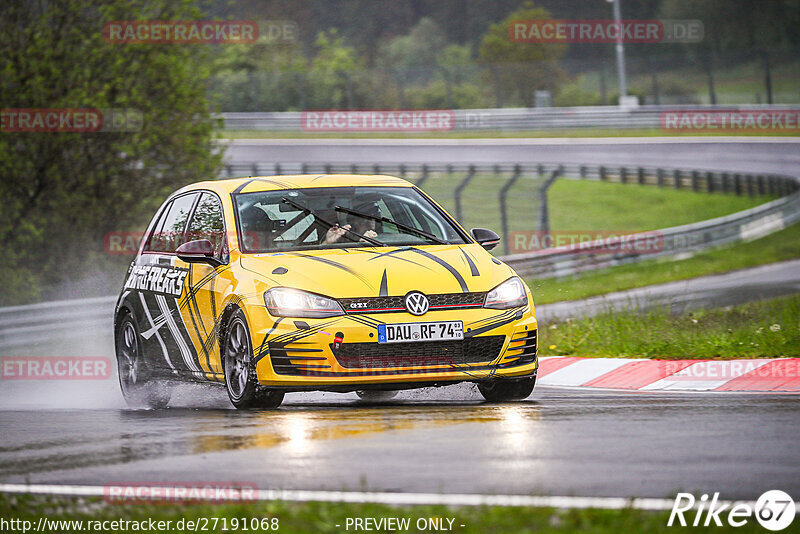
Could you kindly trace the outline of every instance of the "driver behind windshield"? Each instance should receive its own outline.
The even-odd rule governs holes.
[[[325,235],[324,240],[324,244],[331,244],[345,241],[346,240],[354,241],[357,239],[347,231],[352,229],[352,231],[370,238],[376,238],[378,234],[375,230],[377,222],[374,218],[361,217],[361,216],[350,213],[347,216],[347,224],[343,226],[336,226],[329,228]],[[362,213],[371,217],[380,218],[381,214],[380,209],[375,202],[367,202],[353,206],[353,210]]]

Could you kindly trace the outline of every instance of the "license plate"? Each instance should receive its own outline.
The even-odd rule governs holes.
[[[463,321],[445,321],[443,322],[407,323],[397,324],[382,324],[378,326],[378,343],[417,342],[426,341],[459,340],[463,339]]]

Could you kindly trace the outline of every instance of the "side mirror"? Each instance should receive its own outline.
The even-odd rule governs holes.
[[[477,243],[487,250],[491,250],[499,244],[501,238],[494,231],[482,228],[473,228],[470,233]]]
[[[176,252],[179,259],[188,263],[206,263],[214,267],[221,265],[221,263],[214,255],[214,248],[212,243],[207,239],[200,239],[187,242],[179,246]]]

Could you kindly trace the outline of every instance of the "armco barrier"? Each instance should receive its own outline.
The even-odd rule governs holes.
[[[757,112],[798,114],[798,106],[778,105],[757,105],[735,106],[691,105],[669,106],[648,105],[628,108],[617,106],[592,106],[570,107],[463,109],[452,110],[453,130],[505,131],[543,130],[584,128],[599,129],[662,129],[663,112],[720,112],[745,114]],[[229,112],[218,115],[224,122],[224,130],[249,130],[303,132],[303,112]],[[787,128],[785,121],[781,122],[782,129],[798,131],[796,116]]]
[[[626,251],[611,252],[605,243],[583,243],[579,251],[568,247],[500,257],[523,276],[550,277],[562,276],[660,256],[674,256],[734,242],[754,239],[774,232],[800,221],[800,186],[795,178],[779,175],[752,175],[710,171],[635,167],[609,167],[582,165],[497,165],[459,164],[393,165],[295,164],[256,163],[243,166],[250,171],[241,172],[239,167],[229,167],[226,173],[245,175],[285,174],[305,172],[363,172],[406,175],[415,172],[419,185],[436,172],[463,172],[464,176],[453,193],[457,200],[475,175],[481,172],[505,173],[508,181],[536,175],[544,178],[543,187],[560,176],[576,179],[601,180],[633,184],[688,189],[699,192],[739,194],[771,194],[783,197],[754,208],[711,220],[660,230],[663,241],[657,253],[636,254],[634,245]],[[101,329],[111,332],[115,296],[88,299],[48,302],[31,305],[0,308],[0,350],[31,346],[41,341],[90,335],[92,330]],[[629,243],[652,236],[653,232],[626,237]]]

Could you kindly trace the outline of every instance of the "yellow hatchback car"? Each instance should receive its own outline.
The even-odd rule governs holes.
[[[400,178],[377,175],[286,175],[201,182],[172,193],[155,215],[131,265],[115,309],[115,342],[122,393],[130,405],[164,406],[169,402],[171,385],[178,380],[225,384],[231,403],[239,409],[278,407],[287,391],[320,390],[357,393],[364,399],[390,398],[397,390],[475,381],[486,400],[498,402],[522,399],[532,394],[537,370],[537,324],[531,292],[512,269],[486,251],[496,246],[500,238],[491,230],[473,229],[470,234],[419,188]]]

